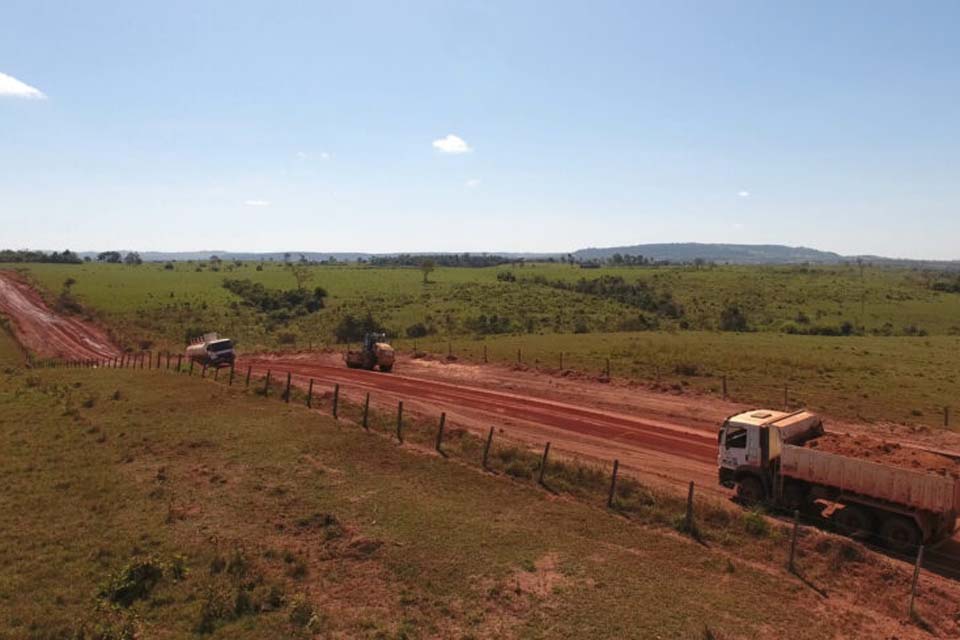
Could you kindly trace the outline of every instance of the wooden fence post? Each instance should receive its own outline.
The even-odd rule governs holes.
[[[245,387],[249,387],[251,376],[252,366],[248,366],[247,373],[246,371]]]
[[[314,382],[313,378],[309,379],[307,399],[306,400],[306,405],[308,408],[312,408],[312,397]]]
[[[205,378],[205,376],[207,369],[208,365],[205,363],[204,363],[202,368],[201,375],[202,378]]]
[[[332,408],[332,415],[335,420],[338,420],[338,411],[339,399],[340,385],[336,382],[334,389]]]
[[[153,366],[153,363],[152,352],[148,351],[147,353],[148,357],[148,369],[152,370]]]
[[[214,381],[217,381],[218,379],[220,367],[219,366],[214,368]]]
[[[484,449],[483,453],[482,464],[483,469],[488,469],[488,460],[493,438],[494,432],[494,428],[492,425],[489,430]]]
[[[235,372],[235,364],[231,363],[230,369],[229,382],[228,386],[232,386],[234,380]]]
[[[914,603],[916,595],[918,580],[923,559],[924,547],[921,543],[918,550],[912,582],[909,609],[909,616],[911,620],[915,620],[915,612]]]
[[[547,442],[542,456],[539,472],[538,481],[539,484],[543,485],[547,461],[551,444],[550,442]]]
[[[365,430],[369,430],[368,421],[369,408],[370,400],[370,394],[368,391],[366,394],[363,410],[362,425]]]
[[[156,366],[157,370],[161,368],[161,360],[162,352],[158,350]]]
[[[144,369],[144,362],[146,358],[146,354],[145,353],[141,353],[140,360],[140,370]]]
[[[608,356],[606,359],[606,365],[605,372],[606,378],[610,379],[610,370],[611,372],[610,365],[610,359]]]
[[[446,417],[445,412],[442,412],[440,418],[436,440],[435,447],[436,451],[443,454],[442,447],[442,441]]]
[[[487,346],[485,343],[483,346],[483,361],[485,364],[488,363],[488,359]]]
[[[685,526],[686,532],[691,533],[694,531],[694,513],[693,506],[694,488],[695,484],[692,480],[689,484],[685,521]]]
[[[178,354],[177,359],[176,371],[179,373],[181,372],[182,358],[182,354]]]
[[[291,389],[291,372],[288,371],[284,394],[284,401],[289,403],[290,399]]]
[[[170,369],[171,358],[171,354],[168,350],[166,356],[166,370]]]
[[[403,442],[402,430],[403,402],[399,400],[398,405],[397,413],[396,434],[399,442],[402,444]]]
[[[267,397],[268,395],[270,383],[271,373],[272,372],[268,369],[265,379],[264,390],[264,396]]]
[[[615,501],[617,477],[619,465],[619,461],[616,458],[614,461],[611,482],[608,495],[607,506],[609,508],[613,508]]]
[[[194,367],[194,362],[191,358],[189,366],[188,375],[192,376]]]
[[[564,356],[564,352],[561,351],[559,357],[559,367],[561,371],[564,369],[564,362],[563,364]]]
[[[521,348],[517,348],[517,364],[522,363],[522,352]]]
[[[799,510],[794,510],[794,519],[792,531],[790,551],[788,566],[788,570],[792,573],[796,574],[795,558],[799,524]]]

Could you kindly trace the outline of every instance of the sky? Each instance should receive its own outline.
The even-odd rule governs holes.
[[[639,2],[465,2],[252,2],[246,1],[82,2],[5,0],[0,7],[0,247],[85,250],[370,251],[571,251],[582,247],[693,241],[803,245],[842,253],[935,259],[960,258],[960,2]]]

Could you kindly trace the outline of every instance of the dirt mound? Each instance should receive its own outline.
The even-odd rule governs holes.
[[[830,453],[859,458],[912,470],[933,473],[948,477],[960,478],[960,461],[932,452],[905,446],[898,443],[865,436],[833,433],[826,433],[821,437],[808,442],[805,446]]]

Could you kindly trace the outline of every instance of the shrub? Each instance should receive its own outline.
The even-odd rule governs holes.
[[[334,329],[334,334],[337,342],[342,343],[357,342],[361,341],[366,333],[375,332],[381,332],[386,333],[384,327],[368,312],[365,317],[361,318],[348,314],[343,317]]]
[[[321,287],[317,287],[310,291],[298,289],[288,290],[280,290],[268,289],[263,285],[247,279],[224,279],[223,287],[240,297],[245,305],[256,309],[274,319],[284,321],[293,317],[298,317],[314,313],[324,308],[327,291]]]
[[[720,321],[720,330],[724,331],[739,332],[745,332],[749,330],[747,319],[744,314],[738,306],[734,304],[730,304],[721,312]]]
[[[428,328],[424,323],[419,322],[407,327],[405,331],[406,335],[411,338],[419,338],[427,336],[430,332]]]
[[[133,560],[110,577],[100,588],[99,596],[124,607],[128,607],[137,600],[147,597],[164,575],[164,565],[156,558],[151,556]]]
[[[510,271],[504,271],[497,274],[497,280],[501,282],[516,282],[516,276]]]

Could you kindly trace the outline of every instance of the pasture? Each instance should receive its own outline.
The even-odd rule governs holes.
[[[293,350],[334,346],[334,329],[345,315],[371,315],[393,334],[400,349],[417,349],[479,361],[486,346],[488,360],[516,364],[518,348],[524,365],[558,370],[561,351],[565,367],[599,374],[609,357],[612,376],[656,384],[671,392],[705,391],[720,394],[725,375],[731,397],[746,402],[781,406],[786,386],[790,406],[806,405],[845,418],[943,426],[943,408],[955,402],[960,380],[960,294],[934,290],[936,274],[919,270],[865,265],[764,267],[721,266],[617,267],[590,269],[547,263],[480,268],[436,268],[426,284],[419,269],[339,265],[310,266],[308,287],[322,286],[328,293],[325,310],[279,321],[247,306],[222,286],[224,279],[248,279],[272,289],[293,289],[297,283],[289,268],[279,263],[193,263],[128,265],[68,265],[32,264],[26,267],[54,303],[68,277],[74,279],[70,294],[110,329],[119,343],[131,349],[181,350],[187,335],[214,329],[235,339],[242,350]],[[661,313],[658,307],[639,308],[617,295],[596,295],[575,290],[579,279],[622,278],[626,286],[643,285],[642,293],[655,300],[670,299],[681,313]],[[746,331],[720,331],[727,310],[735,306]]]

